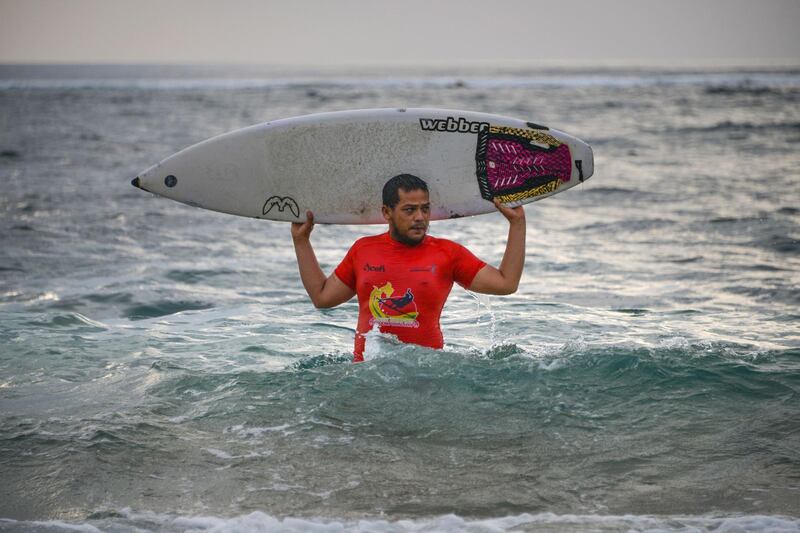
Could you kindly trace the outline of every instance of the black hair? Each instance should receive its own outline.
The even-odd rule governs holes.
[[[410,174],[400,174],[389,179],[383,187],[382,196],[383,205],[393,209],[399,201],[399,195],[398,190],[402,188],[406,193],[415,190],[422,190],[428,193],[428,187],[425,181],[418,177]]]

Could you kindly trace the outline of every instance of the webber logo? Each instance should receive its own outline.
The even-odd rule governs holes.
[[[472,122],[467,120],[462,117],[448,117],[444,119],[420,118],[419,121],[422,130],[429,131],[450,132],[467,133],[476,134],[483,130],[488,129],[489,124],[485,122]]]

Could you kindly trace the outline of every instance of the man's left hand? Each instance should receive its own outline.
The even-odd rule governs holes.
[[[525,221],[525,214],[523,206],[518,206],[513,208],[502,205],[496,197],[493,201],[495,206],[511,224],[516,221]]]

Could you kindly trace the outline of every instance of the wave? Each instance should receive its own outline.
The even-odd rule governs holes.
[[[65,314],[50,314],[36,320],[31,320],[24,324],[35,328],[52,329],[66,328],[75,331],[88,329],[94,331],[104,331],[108,329],[107,325],[98,321],[91,319],[76,312]]]
[[[163,300],[155,303],[135,305],[125,310],[125,316],[131,320],[142,320],[170,315],[186,311],[206,310],[214,307],[213,303],[199,301],[179,300]]]
[[[654,419],[666,410],[721,409],[729,402],[761,401],[742,411],[742,416],[755,415],[771,403],[779,405],[799,386],[800,350],[758,351],[751,347],[728,344],[693,344],[676,338],[657,348],[625,347],[588,348],[580,344],[556,348],[527,349],[510,343],[484,352],[436,351],[410,345],[395,345],[388,341],[379,343],[379,353],[364,363],[352,364],[350,354],[323,354],[298,359],[281,371],[208,374],[197,370],[166,374],[148,393],[163,399],[186,397],[187,391],[202,393],[186,407],[191,410],[206,403],[209,408],[224,397],[233,413],[239,404],[267,390],[278,391],[275,400],[288,410],[279,422],[308,420],[306,416],[329,416],[357,424],[369,422],[394,433],[401,427],[418,436],[435,427],[456,438],[486,431],[496,438],[506,431],[523,433],[580,419],[593,426],[598,417],[617,417],[633,408]],[[498,419],[514,419],[517,415],[526,417],[530,426],[495,427]],[[307,414],[299,407],[307,404],[308,395],[325,397],[324,405],[310,405]],[[416,406],[411,412],[397,411],[397,405]],[[466,418],[472,418],[469,426],[459,425]],[[593,409],[568,408],[591,404]],[[642,311],[627,309],[619,311],[636,314]],[[679,401],[661,403],[666,397]]]
[[[180,283],[195,284],[202,283],[218,276],[228,276],[238,274],[236,270],[225,268],[219,269],[173,269],[168,271],[165,275],[166,278]]]
[[[704,92],[709,95],[738,96],[736,95],[759,96],[769,96],[788,97],[793,100],[797,98],[798,94],[794,88],[774,87],[749,83],[741,83],[743,84],[721,85],[713,84],[705,88]]]
[[[0,90],[78,89],[191,90],[203,89],[236,90],[295,89],[308,92],[310,96],[320,96],[319,90],[326,88],[430,88],[456,90],[476,89],[586,87],[628,88],[660,86],[705,86],[711,95],[727,94],[731,91],[763,91],[780,96],[793,94],[790,89],[800,87],[800,70],[718,72],[692,72],[625,69],[621,70],[603,69],[500,70],[489,75],[472,70],[455,72],[412,69],[399,73],[367,70],[340,75],[330,72],[323,73],[242,71],[238,72],[216,72],[212,70],[154,69],[118,66],[114,69],[70,67],[55,68],[43,66],[39,69],[0,68]]]
[[[94,468],[95,484],[74,489],[68,496],[76,506],[122,477],[133,487],[107,501],[109,505],[133,505],[167,513],[176,504],[167,497],[173,479],[183,478],[211,517],[163,515],[117,511],[91,515],[77,523],[5,522],[0,529],[62,531],[66,526],[106,531],[161,530],[301,530],[454,531],[513,530],[602,531],[681,528],[719,530],[724,524],[762,524],[758,518],[731,515],[752,506],[752,492],[759,489],[760,513],[777,514],[792,508],[796,453],[792,448],[797,429],[796,391],[800,390],[800,350],[758,351],[747,345],[690,343],[673,337],[658,347],[588,347],[580,342],[554,348],[501,345],[485,351],[441,350],[383,343],[366,363],[353,364],[342,353],[298,359],[279,370],[210,372],[159,362],[139,369],[114,385],[114,395],[129,398],[109,411],[35,420],[21,416],[0,420],[1,443],[10,487],[19,486],[35,471],[49,471],[56,462],[66,469]],[[690,514],[718,508],[724,517],[660,518],[650,514],[683,512]],[[599,510],[634,516],[550,515],[546,511]],[[24,505],[24,492],[13,492],[15,500],[0,506],[5,514]],[[228,501],[219,489],[235,485],[242,500]],[[387,515],[352,518],[366,509],[382,509]],[[255,508],[271,513],[229,517]],[[61,490],[71,477],[61,477],[51,492]],[[165,494],[164,504],[141,493]],[[342,518],[308,518],[311,512]],[[783,523],[773,517],[763,524],[777,527]],[[654,501],[648,487],[663,489]],[[358,481],[346,487],[341,480]]]
[[[695,133],[730,132],[759,132],[769,130],[779,130],[800,131],[800,122],[794,121],[764,123],[760,124],[749,122],[738,122],[726,120],[707,126],[698,126],[678,128],[672,131],[672,133],[688,134]]]
[[[294,382],[297,372],[321,373],[314,385],[324,386],[327,377],[338,386],[342,378],[367,383],[374,377],[376,386],[385,381],[384,370],[391,369],[397,380],[415,380],[423,371],[426,376],[439,376],[444,379],[480,381],[485,377],[490,381],[510,374],[520,376],[515,381],[525,382],[533,375],[547,376],[548,372],[556,367],[573,381],[583,379],[601,382],[610,377],[620,377],[620,368],[628,368],[627,377],[632,380],[662,379],[694,372],[738,372],[770,365],[776,361],[792,362],[800,371],[800,349],[760,350],[749,345],[711,342],[691,343],[679,337],[664,339],[659,346],[644,347],[632,345],[588,346],[580,341],[552,347],[521,346],[511,343],[500,344],[483,351],[449,348],[434,350],[409,344],[401,344],[384,335],[379,338],[377,352],[364,363],[352,365],[352,353],[327,353],[303,357],[289,364],[280,371],[270,371],[263,374],[250,372],[211,374],[197,370],[196,378],[216,381],[225,377],[236,379],[247,376],[272,380],[281,375],[280,381]],[[256,382],[255,387],[261,387],[264,383]]]
[[[640,191],[640,190],[622,187],[608,186],[590,186],[585,188],[582,192],[583,195],[632,195],[651,194],[647,191]]]
[[[81,532],[94,533],[102,531],[125,532],[141,531],[186,532],[242,532],[319,533],[354,532],[395,533],[433,531],[448,532],[548,531],[591,532],[638,531],[657,532],[690,531],[700,533],[716,531],[769,531],[773,533],[796,533],[800,528],[800,519],[783,516],[751,515],[662,516],[640,515],[566,514],[545,513],[513,515],[478,519],[449,514],[426,518],[391,520],[370,517],[360,518],[340,518],[279,517],[258,511],[234,517],[216,516],[184,516],[123,509],[97,511],[82,522],[71,522],[59,520],[39,521],[23,521],[0,519],[0,530],[11,532],[21,531],[46,533]]]

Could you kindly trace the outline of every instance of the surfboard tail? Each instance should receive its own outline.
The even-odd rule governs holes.
[[[502,203],[520,205],[541,197],[555,193],[564,185],[568,187],[574,185],[573,180],[582,182],[593,173],[593,156],[590,146],[577,142],[572,146],[541,126],[526,129],[500,126],[490,126],[479,133],[476,151],[476,172],[482,197],[487,200],[499,199]]]

